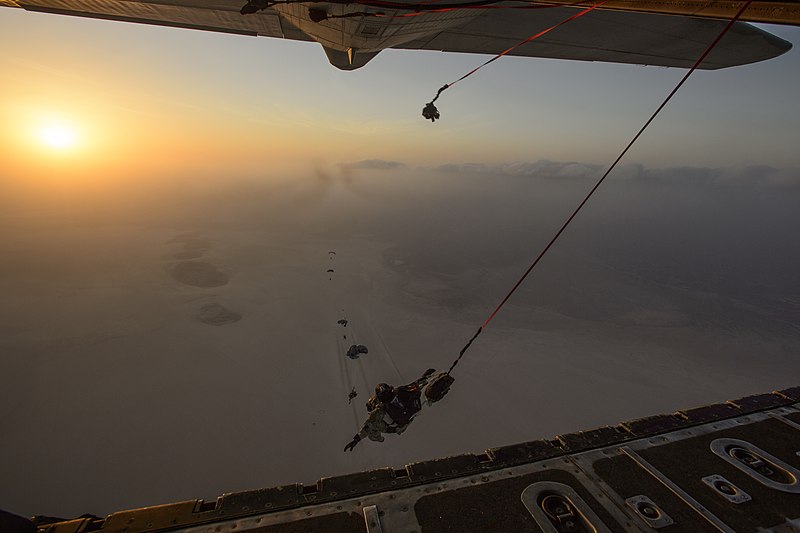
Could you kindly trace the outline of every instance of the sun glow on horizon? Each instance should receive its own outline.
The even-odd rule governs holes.
[[[66,150],[74,147],[78,140],[78,136],[76,130],[69,125],[62,123],[52,123],[43,126],[39,129],[38,136],[39,140],[47,147],[58,150]]]

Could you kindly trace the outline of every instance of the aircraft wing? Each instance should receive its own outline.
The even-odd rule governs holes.
[[[690,68],[726,25],[728,21],[659,14],[606,11],[598,9],[512,51],[509,55],[533,57]],[[529,11],[501,10],[487,12],[460,26],[395,47],[401,48],[455,52],[497,54],[539,32],[564,20],[577,11],[573,8],[554,8]],[[699,68],[714,69],[757,62],[777,56],[791,49],[791,44],[771,34],[746,23],[737,22],[709,55]]]
[[[12,3],[29,11],[34,11],[137,23],[203,30],[254,36],[261,36],[306,41],[315,40],[287,22],[275,10],[267,9],[255,14],[244,16],[238,12],[243,2],[233,2],[222,0],[167,0],[145,1],[111,0],[0,0],[0,5]]]
[[[0,6],[22,7],[27,10],[249,35],[320,42],[335,66],[346,69],[360,68],[383,48],[394,48],[487,54],[496,54],[576,13],[576,7],[554,7],[532,10],[499,9],[482,11],[457,10],[451,13],[425,14],[415,17],[370,17],[313,22],[309,17],[308,7],[325,4],[300,3],[269,8],[245,16],[239,13],[244,0],[0,0]],[[598,9],[514,50],[510,55],[679,67],[690,67],[726,24],[725,20],[651,13],[639,13]],[[700,68],[713,69],[756,62],[780,55],[791,48],[790,43],[746,23],[737,22]],[[365,8],[357,5],[336,8],[364,12]],[[355,62],[348,50],[358,50],[360,59]]]

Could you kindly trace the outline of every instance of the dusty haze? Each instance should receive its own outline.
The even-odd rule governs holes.
[[[373,160],[298,171],[296,176],[169,176],[120,182],[0,182],[0,359],[0,505],[15,513],[72,516],[183,500],[284,483],[312,483],[319,477],[484,449],[800,384],[800,244],[800,171],[767,167],[649,169],[628,165],[612,176],[526,283],[480,337],[455,372],[456,384],[446,400],[420,415],[408,431],[381,444],[363,442],[349,455],[341,451],[364,417],[367,394],[377,381],[409,382],[429,367],[446,368],[603,169],[598,166],[544,161],[503,165],[451,165],[420,169],[398,162]],[[343,356],[350,344],[365,344],[370,352],[354,361]],[[351,386],[360,394],[350,406],[346,400]]]

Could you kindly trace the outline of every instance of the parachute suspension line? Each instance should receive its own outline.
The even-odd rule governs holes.
[[[401,382],[405,382],[405,380],[389,350],[388,346],[383,338],[380,334],[378,330],[373,328],[377,337],[380,341],[388,358],[400,381]]]
[[[741,8],[711,44],[706,49],[700,57],[669,94],[632,139],[569,217],[512,288],[461,351],[458,357],[447,372],[450,373],[473,342],[487,326],[556,241],[598,188],[619,162],[661,111],[724,36],[733,25],[747,9],[754,0],[747,0]]]
[[[434,104],[434,103],[444,91],[473,74],[485,66],[508,54],[517,48],[538,38],[561,26],[578,18],[588,13],[610,1],[611,0],[603,0],[573,15],[558,23],[535,34],[501,52],[462,76],[458,79],[441,87],[431,102],[427,103],[422,112],[424,118],[435,122],[436,119],[440,118],[440,114]]]

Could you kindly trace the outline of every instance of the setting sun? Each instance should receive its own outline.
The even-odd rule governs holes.
[[[77,139],[77,135],[74,129],[64,124],[50,124],[41,128],[39,132],[39,139],[48,147],[60,150],[68,149],[75,145]]]

